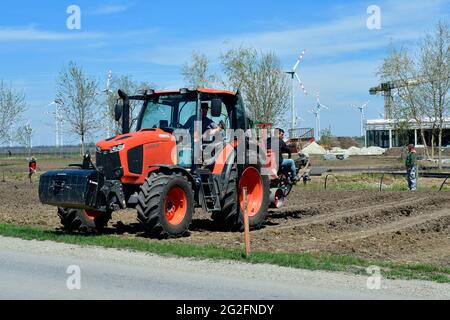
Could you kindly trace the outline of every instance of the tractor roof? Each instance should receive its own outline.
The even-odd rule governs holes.
[[[232,96],[236,95],[236,92],[229,91],[225,90],[221,90],[206,88],[196,88],[198,89],[189,88],[188,90],[192,91],[196,91],[204,93],[221,94],[234,95]],[[158,94],[165,93],[179,93],[181,89],[174,89],[172,90],[155,90],[154,92]]]

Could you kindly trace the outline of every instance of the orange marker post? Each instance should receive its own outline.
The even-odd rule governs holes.
[[[244,211],[244,232],[245,250],[245,254],[247,258],[249,257],[250,253],[250,245],[249,226],[248,206],[248,197],[247,188],[244,187],[243,189]]]

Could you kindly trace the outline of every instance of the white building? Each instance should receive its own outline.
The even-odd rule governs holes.
[[[373,120],[366,120],[365,127],[366,147],[375,146],[384,148],[401,147],[411,143],[418,145],[423,145],[420,131],[420,127],[415,120],[409,120],[408,130],[402,132],[398,130],[395,120],[389,119],[377,119]],[[445,119],[442,141],[442,146],[450,146],[450,117]],[[422,125],[425,130],[425,139],[429,147],[431,144],[432,122],[428,119],[424,119]],[[434,144],[438,146],[438,130],[435,130],[435,135]]]

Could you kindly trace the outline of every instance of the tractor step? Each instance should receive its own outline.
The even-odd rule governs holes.
[[[217,185],[214,180],[213,176],[210,170],[206,169],[197,169],[196,172],[200,179],[200,188],[203,201],[202,200],[202,205],[203,209],[207,212],[219,211],[221,210],[219,194],[219,190]]]

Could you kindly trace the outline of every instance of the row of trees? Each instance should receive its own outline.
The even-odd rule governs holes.
[[[393,46],[377,73],[383,81],[395,81],[398,87],[393,98],[393,116],[400,131],[408,130],[412,126],[411,119],[419,128],[420,133],[428,158],[430,155],[427,147],[426,130],[431,126],[431,158],[434,158],[435,135],[438,137],[438,149],[439,167],[442,168],[442,138],[446,117],[450,116],[450,101],[449,97],[450,81],[450,33],[449,24],[439,21],[433,33],[426,34],[413,49],[403,47],[397,48]]]
[[[108,135],[113,135],[120,132],[121,125],[114,120],[114,111],[117,98],[117,90],[121,89],[128,93],[134,94],[151,87],[151,85],[146,83],[136,83],[130,76],[124,75],[113,78],[110,83],[110,87],[103,90],[100,89],[99,82],[94,78],[87,75],[82,68],[73,62],[70,62],[68,66],[62,70],[58,83],[56,97],[56,101],[60,102],[65,121],[68,125],[68,130],[79,137],[82,155],[84,153],[86,138],[93,135],[101,130],[106,130]],[[135,128],[141,104],[137,101],[131,101],[130,106],[130,129]]]

